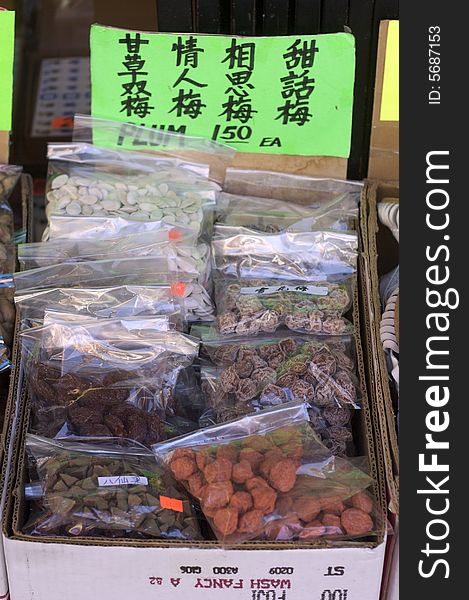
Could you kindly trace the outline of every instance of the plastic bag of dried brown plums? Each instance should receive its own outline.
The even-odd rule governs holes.
[[[355,372],[353,336],[324,337],[278,334],[248,339],[239,337],[228,339],[220,336],[211,328],[193,328],[194,333],[201,337],[201,356],[209,361],[211,366],[201,368],[201,386],[206,408],[201,417],[201,426],[208,426],[238,418],[257,411],[277,406],[290,401],[302,401],[308,404],[311,423],[323,442],[334,455],[342,456],[355,454],[351,424],[354,410],[360,408],[360,391]]]
[[[21,332],[21,340],[25,379],[31,402],[31,432],[50,437],[82,436],[128,438],[148,446],[167,437],[181,434],[197,427],[197,415],[193,416],[193,427],[186,424],[180,429],[171,424],[171,420],[187,418],[187,400],[180,400],[185,395],[179,389],[180,381],[192,382],[184,373],[189,370],[198,352],[198,341],[176,331],[157,331],[152,318],[134,321],[101,319],[94,322],[58,322]]]
[[[378,506],[368,489],[373,482],[367,473],[347,460],[333,456],[319,440],[310,426],[306,405],[302,403],[290,403],[278,408],[266,411],[152,446],[157,458],[164,463],[174,478],[183,484],[200,503],[203,512],[218,539],[228,545],[250,540],[291,540],[312,541],[320,539],[350,539],[370,536],[377,529],[379,516]]]
[[[32,478],[39,478],[41,493],[36,501],[30,518],[23,530],[26,534],[47,536],[133,538],[168,538],[184,540],[201,539],[197,520],[187,493],[170,475],[157,465],[153,454],[141,446],[119,440],[100,440],[94,439],[67,441],[56,441],[28,434],[26,440]]]
[[[353,330],[353,326],[343,315],[350,309],[352,301],[352,278],[349,277],[335,282],[321,281],[312,283],[283,281],[279,279],[246,279],[240,280],[220,279],[215,282],[215,298],[218,312],[217,323],[218,332],[223,335],[249,335],[267,333],[272,333],[281,328],[311,334],[337,335],[350,334]]]

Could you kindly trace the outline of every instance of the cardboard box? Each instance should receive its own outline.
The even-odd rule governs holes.
[[[398,182],[399,178],[399,120],[381,120],[381,111],[387,42],[390,20],[385,20],[380,23],[374,98],[374,103],[372,119],[372,127],[370,145],[370,153],[368,173],[368,178],[373,179]]]
[[[231,550],[211,549],[114,547],[37,543],[5,539],[12,600],[66,600],[130,598],[170,600],[203,598],[207,600],[232,599],[308,600],[312,598],[359,598],[363,600],[376,600],[379,595],[379,574],[382,566],[383,544],[375,548],[322,550]],[[181,566],[200,567],[200,574],[181,574]],[[328,576],[329,571],[342,567],[345,571],[343,576]],[[285,574],[271,575],[272,568]],[[238,570],[236,574],[225,574],[234,568]]]
[[[362,600],[378,600],[381,581],[385,548],[385,520],[377,535],[366,542],[276,543],[252,542],[235,549],[220,549],[215,542],[182,543],[178,542],[88,539],[80,540],[53,538],[39,539],[20,533],[27,513],[22,489],[26,476],[26,464],[23,444],[28,418],[28,403],[21,391],[21,371],[18,358],[13,372],[9,401],[8,425],[5,431],[7,452],[3,464],[2,479],[4,486],[3,537],[12,600],[64,600],[64,589],[68,600],[76,600],[88,597],[110,600],[116,597],[137,597],[149,600],[157,595],[161,600],[183,598],[244,598],[282,600],[305,600],[312,597],[335,600],[358,597]],[[356,427],[361,446],[359,451],[368,457],[372,475],[375,480],[374,493],[384,513],[385,495],[381,445],[375,445],[375,416],[366,394],[365,366],[361,338],[357,336],[356,351],[359,377],[363,391],[363,405]],[[361,324],[359,305],[364,301],[356,292],[354,299],[354,316],[358,332]],[[180,567],[189,567],[183,575]]]
[[[397,530],[394,537],[396,537],[395,544],[395,550],[393,553],[392,560],[389,571],[390,575],[384,597],[387,600],[399,600],[399,534]]]
[[[9,132],[4,131],[0,131],[0,163],[7,164],[9,157]]]
[[[15,229],[22,228],[26,233],[26,239],[31,242],[32,222],[32,212],[33,201],[32,180],[29,175],[23,174],[20,179],[10,198],[10,203],[18,220],[15,223]],[[6,568],[2,539],[0,542],[0,600],[8,598],[8,578]],[[3,421],[4,428],[0,438],[0,460],[2,464],[5,457],[5,452],[8,447],[8,435],[7,431],[10,420],[10,412],[12,404],[8,400]],[[3,511],[5,497],[3,494],[4,488],[0,487],[1,496],[0,499],[0,512]],[[8,385],[7,381],[2,381],[0,385]],[[12,357],[13,365],[15,362],[15,356]]]
[[[365,301],[362,305],[364,312],[364,317],[368,322],[367,333],[368,337],[365,354],[369,364],[374,365],[374,371],[367,370],[369,391],[375,411],[375,429],[376,443],[381,446],[384,462],[389,520],[396,534],[388,538],[384,565],[381,598],[385,600],[393,596],[398,597],[398,566],[399,488],[399,451],[396,424],[395,403],[389,381],[386,359],[380,336],[381,306],[379,291],[379,278],[399,264],[398,244],[388,228],[379,223],[376,204],[384,198],[399,197],[399,189],[397,183],[369,182],[366,191],[366,197],[362,207],[362,223],[361,232],[364,251],[361,258],[363,263],[362,276],[362,287]]]
[[[399,453],[394,405],[388,380],[388,374],[385,355],[382,346],[380,334],[381,304],[379,293],[379,278],[398,264],[398,245],[389,230],[384,226],[379,224],[377,212],[377,203],[385,197],[399,197],[399,189],[395,184],[371,183],[367,186],[366,203],[363,209],[363,218],[367,220],[367,227],[361,230],[366,232],[366,237],[363,241],[364,253],[363,259],[366,263],[363,273],[365,277],[363,282],[364,292],[368,297],[365,305],[368,309],[371,335],[367,348],[373,355],[368,359],[375,364],[379,374],[368,381],[370,389],[374,389],[378,419],[377,424],[379,428],[386,473],[386,482],[388,493],[389,509],[394,515],[399,515]]]

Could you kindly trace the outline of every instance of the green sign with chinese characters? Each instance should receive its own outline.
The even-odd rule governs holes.
[[[11,127],[12,111],[13,75],[14,37],[15,13],[11,11],[0,10],[0,131],[10,131]]]
[[[355,61],[354,37],[348,33],[327,34],[311,36],[263,37],[257,38],[134,32],[95,25],[91,29],[92,115],[99,117],[214,139],[228,144],[244,152],[251,152],[348,157],[350,148]]]

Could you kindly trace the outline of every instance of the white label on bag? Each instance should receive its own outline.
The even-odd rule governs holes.
[[[269,295],[281,292],[297,292],[314,295],[321,295],[323,296],[328,295],[329,291],[327,287],[323,287],[307,285],[303,285],[291,285],[269,286],[249,287],[241,288],[240,293],[246,295]]]
[[[148,481],[147,477],[131,475],[123,475],[119,476],[98,477],[98,485],[101,487],[111,486],[128,485],[148,485]]]

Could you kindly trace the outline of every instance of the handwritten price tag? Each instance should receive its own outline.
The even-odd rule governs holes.
[[[123,476],[103,477],[98,477],[98,486],[103,487],[111,486],[134,485],[148,485],[148,481],[147,477],[131,475],[121,475]]]
[[[292,292],[303,293],[313,295],[321,295],[323,296],[328,295],[328,288],[319,286],[297,285],[282,285],[280,286],[272,286],[250,287],[241,288],[240,293],[244,295],[270,295],[283,292]]]

